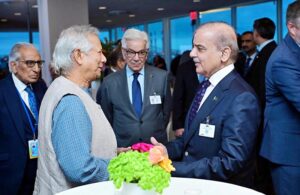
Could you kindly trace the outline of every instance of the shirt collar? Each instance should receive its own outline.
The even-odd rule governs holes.
[[[231,65],[228,65],[223,68],[212,75],[209,79],[210,82],[213,87],[214,87],[226,76],[234,69],[234,65],[233,64],[229,64]]]
[[[264,42],[259,45],[257,45],[257,49],[259,52],[269,43],[273,41],[273,39],[269,39],[271,40],[268,40]]]
[[[257,52],[254,53],[250,56],[247,55],[247,58],[251,57],[249,58],[254,59],[257,54]]]
[[[132,76],[134,72],[127,66],[129,65],[126,65],[126,72],[127,78]],[[143,67],[139,72],[140,74],[144,76],[145,68],[145,66],[143,66]]]
[[[22,93],[25,89],[27,86],[26,84],[25,84],[16,77],[15,74],[12,73],[12,78],[15,85],[15,86],[19,92],[20,93]]]

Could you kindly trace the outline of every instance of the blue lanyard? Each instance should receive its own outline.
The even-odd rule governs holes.
[[[24,101],[21,96],[18,90],[17,91],[19,96],[21,100],[22,105],[24,109],[30,125],[31,129],[33,133],[33,138],[35,141],[36,137],[35,133],[36,131],[36,125],[34,126],[31,118]]]

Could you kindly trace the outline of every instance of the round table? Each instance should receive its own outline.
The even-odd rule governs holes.
[[[227,183],[208,180],[199,179],[183,178],[173,178],[172,176],[169,188],[164,188],[163,195],[183,195],[187,194],[212,195],[261,195],[263,194],[251,189],[231,184]],[[82,186],[70,189],[63,192],[58,193],[57,195],[115,195],[116,191],[114,185],[110,180],[106,182],[101,182]]]

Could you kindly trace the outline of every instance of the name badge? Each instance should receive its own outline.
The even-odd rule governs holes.
[[[38,148],[39,148],[38,144],[38,140],[36,139],[34,140],[29,140],[28,143],[29,151],[29,155],[30,159],[34,159],[38,158]]]
[[[161,96],[159,95],[152,95],[154,96],[150,96],[150,104],[161,104],[162,103],[161,100]]]
[[[215,130],[215,125],[213,125],[205,124],[201,123],[199,129],[199,136],[207,137],[210,138],[214,138]]]

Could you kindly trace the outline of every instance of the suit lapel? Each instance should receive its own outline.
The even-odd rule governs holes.
[[[225,96],[226,92],[229,88],[231,82],[235,77],[237,73],[235,72],[237,71],[233,71],[230,73],[220,81],[210,94],[202,105],[195,118],[189,128],[186,137],[184,140],[184,144],[186,147],[186,145],[193,136],[194,134],[198,132],[200,123],[205,123],[206,119],[206,117],[210,116],[210,115],[215,108],[222,100]],[[186,128],[189,126],[187,125],[184,127]],[[190,114],[188,113],[187,117]],[[186,120],[187,122],[188,124],[188,120]]]
[[[151,91],[153,87],[152,88],[154,81],[154,76],[153,72],[149,69],[147,65],[145,65],[145,69],[144,82],[144,93],[143,102],[142,113],[141,117],[143,115],[145,107],[150,104],[150,101],[149,96],[151,95]]]
[[[26,125],[24,124],[28,124],[28,123],[25,113],[24,114],[24,109],[21,103],[21,101],[16,88],[14,84],[11,75],[9,79],[8,77],[7,88],[7,93],[4,94],[5,100],[6,101],[5,103],[7,106],[12,119],[16,129],[21,139],[25,146],[26,146],[26,136],[25,131]]]

